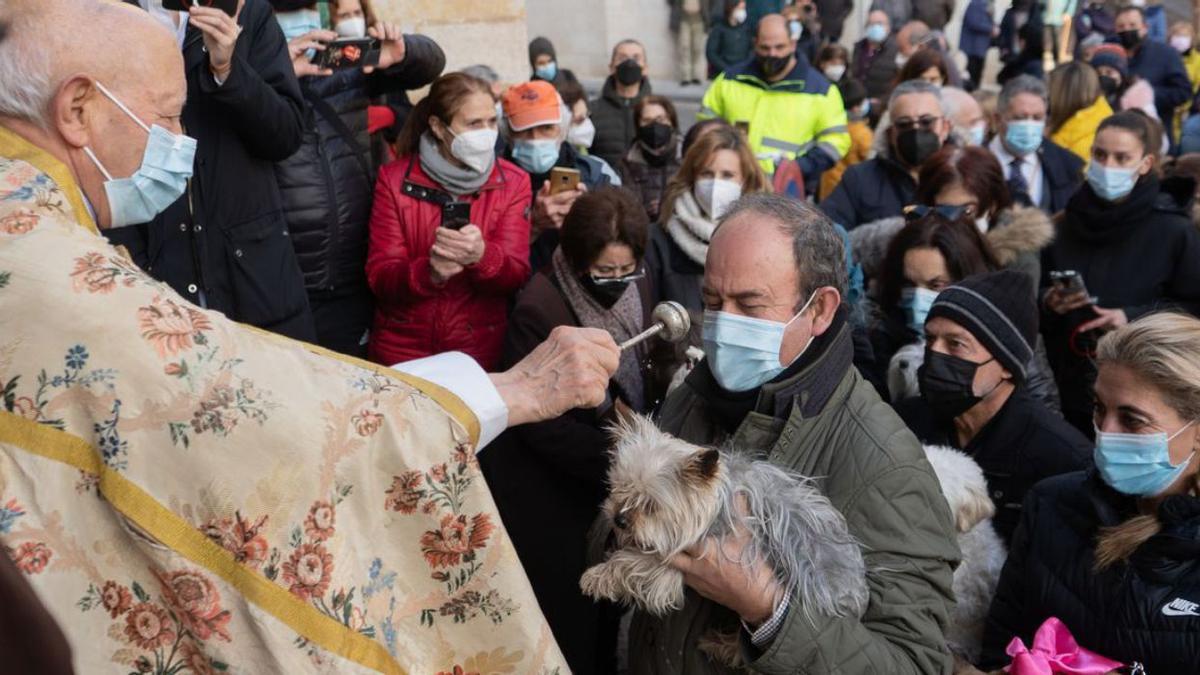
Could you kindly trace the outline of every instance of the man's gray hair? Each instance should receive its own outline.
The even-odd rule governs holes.
[[[893,111],[896,101],[902,96],[918,94],[926,94],[936,97],[942,117],[948,117],[950,113],[944,96],[941,91],[941,87],[924,80],[914,79],[902,82],[895,87],[889,98],[888,109]]]
[[[729,207],[720,220],[720,225],[742,215],[756,215],[775,220],[783,232],[792,238],[793,252],[801,285],[799,302],[803,304],[817,288],[834,287],[845,300],[847,292],[848,276],[843,239],[827,216],[810,204],[784,196],[770,193],[752,193],[743,196]]]
[[[0,115],[28,121],[44,127],[46,122],[53,91],[51,83],[51,58],[52,50],[29,39],[37,32],[20,16],[10,17],[0,22],[0,63],[5,64],[0,70]],[[18,36],[26,36],[25,40]]]
[[[1003,86],[998,96],[997,109],[1000,114],[1004,114],[1007,110],[1010,102],[1017,96],[1021,94],[1031,94],[1042,99],[1048,110],[1049,106],[1048,92],[1045,83],[1040,79],[1030,75],[1024,74],[1008,80]]]
[[[477,64],[463,68],[461,72],[491,84],[498,82],[500,78],[497,72],[491,67],[485,64]]]

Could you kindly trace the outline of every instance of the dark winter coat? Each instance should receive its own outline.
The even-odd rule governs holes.
[[[607,493],[606,481],[612,439],[606,428],[612,417],[594,410],[574,410],[554,419],[509,429],[480,454],[480,463],[496,504],[542,610],[573,673],[611,673],[604,665],[615,649],[615,607],[583,596],[578,582],[586,567],[587,534]],[[501,367],[511,367],[547,339],[556,326],[581,326],[550,269],[536,274],[519,295],[508,325]],[[653,308],[645,280],[638,283],[647,325]],[[599,638],[603,625],[612,624],[612,641]]]
[[[994,22],[991,14],[988,10],[988,0],[970,0],[964,14],[959,46],[960,50],[969,57],[983,58],[992,44],[992,33]]]
[[[882,153],[874,158],[849,167],[834,192],[820,203],[820,207],[831,220],[851,231],[863,224],[902,215],[903,207],[915,202],[916,181],[899,163]]]
[[[735,27],[722,17],[720,21],[715,21],[709,32],[706,42],[706,56],[709,67],[710,78],[748,59],[751,55],[754,37],[746,21]]]
[[[1154,103],[1160,119],[1165,120],[1172,120],[1177,107],[1190,101],[1193,93],[1187,71],[1178,52],[1171,46],[1147,38],[1142,41],[1140,48],[1129,57],[1129,72],[1148,82],[1154,90]],[[1173,137],[1171,125],[1167,124],[1167,134]]]
[[[869,97],[885,103],[898,71],[895,60],[898,50],[895,35],[888,35],[885,41],[872,51],[872,44],[864,38],[855,43],[850,68],[853,78],[863,83]]]
[[[328,77],[305,77],[299,82],[305,98],[306,125],[301,147],[294,155],[276,164],[276,174],[282,195],[285,215],[309,293],[334,294],[354,288],[366,288],[365,269],[368,225],[375,182],[375,168],[369,155],[370,141],[367,130],[367,108],[371,98],[392,91],[414,89],[429,84],[444,69],[445,57],[440,47],[426,36],[405,35],[406,60],[388,70],[366,75],[360,70],[341,70]],[[347,138],[312,102],[317,99],[333,110],[352,137]]]
[[[1168,497],[1157,512],[1164,529],[1136,550],[1129,560],[1100,573],[1093,570],[1098,529],[1118,525],[1137,513],[1135,500],[1111,490],[1093,473],[1078,472],[1039,482],[1026,499],[1021,519],[990,610],[984,635],[982,665],[986,671],[1010,663],[1004,648],[1015,635],[1031,646],[1035,630],[1049,617],[1058,617],[1081,646],[1127,664],[1140,661],[1151,674],[1185,675],[1200,672],[1200,522],[1200,499],[1189,496]]]
[[[511,298],[528,278],[529,208],[528,174],[506,161],[497,160],[487,181],[476,194],[460,198],[471,203],[471,222],[479,227],[486,244],[482,260],[437,287],[431,280],[430,253],[442,215],[441,205],[416,197],[415,188],[443,190],[424,170],[415,156],[404,156],[380,169],[371,218],[366,274],[378,304],[369,344],[370,359],[387,366],[448,351],[461,351],[471,356],[486,369],[492,369],[499,360]]]
[[[1023,385],[1017,388],[992,419],[964,446],[959,442],[953,421],[936,418],[921,398],[908,399],[897,406],[897,413],[923,444],[946,446],[961,450],[973,458],[982,468],[996,512],[992,520],[994,527],[1006,544],[1010,542],[1020,520],[1021,507],[1027,493],[1042,479],[1091,467],[1093,444],[1076,429],[1032,397]]]
[[[704,266],[688,256],[661,224],[655,223],[650,228],[645,259],[645,266],[655,302],[672,301],[679,303],[696,316],[702,313],[701,289],[703,280]]]
[[[722,391],[703,361],[665,401],[659,427],[693,444],[726,446],[807,476],[818,477],[818,487],[845,517],[851,534],[862,544],[871,600],[863,617],[810,620],[800,605],[793,604],[772,643],[763,652],[752,647],[735,614],[689,591],[682,609],[657,618],[637,612],[630,633],[630,671],[632,675],[735,672],[715,664],[697,646],[712,628],[741,630],[742,652],[750,670],[763,673],[886,673],[893,675],[948,672],[951,664],[943,633],[952,607],[952,568],[959,558],[953,522],[937,480],[917,440],[851,365],[853,356],[852,331],[843,308],[828,331],[812,343],[799,362],[774,381],[743,396]]]
[[[1086,182],[1069,202],[1054,242],[1042,252],[1042,291],[1049,289],[1051,271],[1073,270],[1079,273],[1090,295],[1096,297],[1098,307],[1123,309],[1129,321],[1156,310],[1178,308],[1196,315],[1200,310],[1200,237],[1189,216],[1194,182],[1187,178],[1174,178],[1161,182],[1152,176],[1143,177],[1126,200],[1114,203],[1101,200]],[[1087,433],[1091,425],[1094,365],[1071,349],[1072,329],[1095,315],[1085,307],[1063,317],[1044,310],[1041,324],[1050,360],[1058,380],[1065,416]]]
[[[657,222],[669,181],[679,169],[678,137],[665,150],[661,159],[645,151],[639,142],[635,142],[622,159],[618,168],[621,178],[622,186],[634,193],[645,208],[651,222]]]
[[[125,245],[137,263],[193,303],[222,312],[232,319],[299,339],[316,339],[303,280],[285,218],[273,164],[292,156],[300,146],[305,126],[303,101],[283,35],[266,0],[247,0],[237,20],[242,30],[235,49],[231,72],[221,86],[214,81],[200,31],[189,24],[182,49],[188,90],[181,124],[198,143],[193,176],[187,193],[149,224],[106,231],[113,244]]]
[[[815,0],[823,34],[831,42],[839,42],[842,34],[845,20],[850,14],[854,4],[852,0]]]
[[[636,97],[629,99],[624,99],[617,94],[615,76],[610,75],[605,82],[600,96],[590,102],[589,106],[592,120],[596,128],[596,134],[590,153],[599,157],[612,166],[617,166],[632,143],[636,133],[636,122],[633,115],[633,108],[637,101],[652,93],[649,80],[644,78]]]

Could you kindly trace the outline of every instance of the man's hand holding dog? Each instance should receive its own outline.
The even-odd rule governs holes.
[[[751,544],[750,533],[739,527],[730,535],[722,539],[709,538],[671,559],[670,564],[682,573],[686,584],[704,597],[737,613],[745,623],[751,626],[758,626],[770,618],[785,592],[767,561],[758,558],[745,567],[742,563],[745,548]]]

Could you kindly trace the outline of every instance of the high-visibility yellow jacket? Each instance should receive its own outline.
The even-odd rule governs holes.
[[[850,148],[851,140],[847,127],[847,118],[839,90],[803,58],[798,58],[797,64],[787,76],[778,82],[768,83],[754,59],[727,70],[716,78],[704,96],[699,119],[719,117],[734,125],[748,124],[748,139],[767,175],[774,174],[778,160],[797,159],[807,183],[814,186],[817,175],[838,162]]]

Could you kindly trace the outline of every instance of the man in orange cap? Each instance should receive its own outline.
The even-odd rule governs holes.
[[[503,132],[509,143],[508,158],[529,172],[534,193],[531,217],[533,241],[531,245],[531,269],[535,272],[548,264],[558,243],[558,231],[575,200],[586,190],[592,190],[613,183],[611,169],[599,158],[581,155],[565,140],[571,119],[570,112],[553,86],[546,81],[531,81],[511,87],[502,98],[504,117]],[[554,167],[574,169],[580,172],[580,188],[551,194],[547,178]]]

